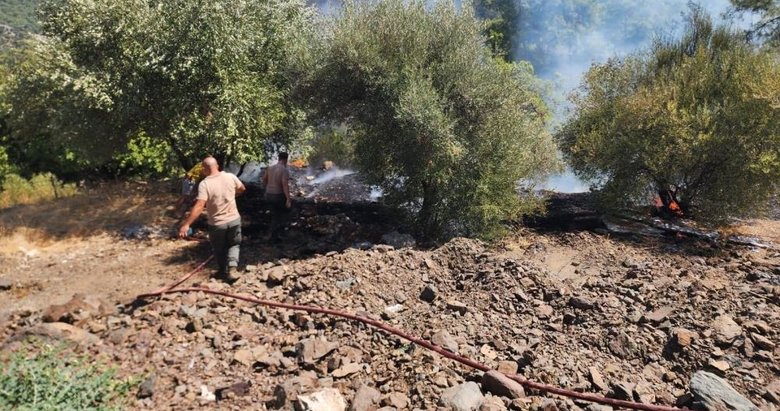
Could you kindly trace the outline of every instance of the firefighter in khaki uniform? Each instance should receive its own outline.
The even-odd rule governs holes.
[[[190,226],[200,215],[205,207],[207,212],[209,237],[219,269],[215,277],[231,283],[237,280],[236,276],[238,264],[241,239],[241,219],[236,205],[235,196],[244,192],[246,189],[242,182],[233,174],[219,170],[217,161],[212,157],[207,157],[202,162],[205,177],[198,186],[196,201],[189,216],[181,226],[178,235],[183,238],[188,235]]]

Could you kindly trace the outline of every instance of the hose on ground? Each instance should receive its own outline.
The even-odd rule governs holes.
[[[175,288],[198,272],[202,270],[213,257],[211,256],[192,271],[170,285],[161,288],[153,292],[139,295],[137,299],[144,299],[162,296],[164,294],[200,292],[247,302],[267,307],[285,309],[310,313],[328,315],[362,323],[404,339],[424,348],[464,365],[484,372],[491,371],[490,367],[479,362],[452,352],[423,339],[412,335],[402,330],[373,319],[333,309],[285,303],[261,299],[253,296],[248,296],[201,287]],[[647,404],[604,397],[599,395],[579,392],[526,379],[516,374],[503,374],[507,377],[526,388],[579,400],[617,407],[646,411],[680,411],[680,408],[659,405]]]

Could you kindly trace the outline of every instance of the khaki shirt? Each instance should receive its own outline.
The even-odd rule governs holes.
[[[206,177],[199,183],[197,200],[205,200],[209,225],[220,225],[228,223],[235,220],[240,217],[236,204],[235,197],[236,190],[243,185],[235,175],[223,171],[218,174]]]

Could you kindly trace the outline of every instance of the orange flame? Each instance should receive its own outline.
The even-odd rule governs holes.
[[[296,168],[303,168],[307,166],[309,164],[302,158],[298,158],[289,162],[289,165]]]

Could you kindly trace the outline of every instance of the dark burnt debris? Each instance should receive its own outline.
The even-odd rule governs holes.
[[[393,232],[410,233],[414,231],[406,223],[401,213],[385,205],[372,188],[362,180],[358,173],[334,166],[327,169],[297,168],[291,166],[291,193],[294,199],[288,218],[287,240],[274,248],[282,255],[292,258],[343,250],[350,247],[364,248],[383,243],[383,236]],[[561,193],[545,191],[538,194],[546,197],[546,214],[524,216],[519,222],[524,226],[540,232],[571,232],[588,231],[600,234],[631,239],[654,238],[675,243],[690,242],[716,243],[721,242],[761,247],[772,247],[757,239],[742,237],[722,237],[715,231],[698,228],[694,222],[677,218],[669,220],[653,216],[649,206],[647,212],[625,213],[619,215],[603,213],[598,206],[594,193]],[[238,199],[244,220],[244,234],[250,243],[266,244],[269,216],[263,201],[263,187],[257,183],[249,182],[247,193]]]
[[[287,218],[288,226],[284,241],[274,247],[284,256],[291,258],[342,250],[352,247],[361,248],[382,242],[382,236],[393,231],[403,230],[402,220],[398,213],[371,197],[371,189],[354,173],[337,170],[329,175],[330,170],[315,170],[291,167],[291,193],[294,201]],[[267,244],[270,215],[263,200],[264,190],[261,184],[249,181],[246,193],[237,199],[242,214],[245,242]]]

